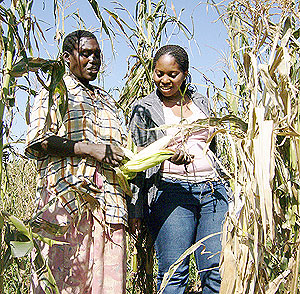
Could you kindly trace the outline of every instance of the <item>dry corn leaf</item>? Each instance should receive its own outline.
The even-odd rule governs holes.
[[[196,251],[202,244],[204,248],[200,254],[209,253],[210,255],[217,254],[216,252],[207,252],[205,251],[205,247],[203,243],[206,240],[210,238],[221,234],[221,232],[217,232],[219,233],[214,233],[207,236],[198,241],[185,251],[169,268],[168,272],[164,274],[164,275],[158,294],[162,294],[168,282],[179,266],[186,257]]]
[[[287,277],[290,273],[291,272],[289,269],[285,271],[277,277],[271,282],[269,283],[268,288],[266,292],[266,294],[275,294],[277,291],[280,285],[280,284],[285,282]]]
[[[235,293],[235,289],[237,278],[237,261],[232,251],[232,245],[228,242],[225,246],[222,253],[223,257],[223,262],[221,273],[222,281],[220,290],[220,294],[233,294]]]
[[[253,140],[254,151],[255,167],[255,174],[257,182],[260,201],[260,209],[262,218],[262,222],[264,233],[264,242],[266,245],[266,239],[268,235],[273,240],[274,239],[273,216],[273,207],[272,190],[270,185],[271,179],[272,181],[271,175],[274,173],[271,173],[272,152],[273,136],[273,121],[264,121],[264,113],[265,109],[261,107],[262,108],[256,108],[256,115],[258,120],[259,130],[259,134],[257,138]],[[267,227],[267,224],[269,224],[269,229],[270,234],[268,234]]]

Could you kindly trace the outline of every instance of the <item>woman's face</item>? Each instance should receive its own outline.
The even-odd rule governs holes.
[[[87,85],[91,81],[95,80],[99,71],[101,63],[101,53],[99,45],[96,39],[84,37],[80,38],[79,49],[77,45],[74,50],[72,54],[68,53],[69,52],[64,52],[64,58],[67,62],[69,66],[70,70],[83,84]]]
[[[164,97],[169,98],[176,98],[181,97],[180,88],[188,73],[188,71],[184,72],[180,69],[179,65],[176,61],[174,57],[168,54],[164,54],[157,61],[154,71],[153,76],[154,81],[159,91]]]

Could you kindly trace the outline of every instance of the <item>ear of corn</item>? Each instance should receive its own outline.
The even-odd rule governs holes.
[[[166,149],[166,148],[170,143],[173,138],[173,136],[165,136],[161,138],[152,143],[148,146],[144,148],[134,156],[134,158],[135,160],[143,158],[148,155],[154,154],[159,150],[161,150]]]
[[[175,152],[166,148],[170,142],[173,136],[164,136],[143,149],[139,152],[135,154],[127,148],[123,148],[125,156],[130,159],[119,168],[124,174],[127,179],[131,179],[135,176],[131,173],[141,172],[158,164],[171,157]]]
[[[136,172],[140,172],[159,164],[165,160],[168,159],[174,155],[174,151],[166,149],[162,149],[164,150],[155,150],[157,151],[151,154],[149,153],[143,153],[143,156],[142,156],[138,154],[122,166],[120,167],[121,171],[125,174],[128,174],[129,177],[131,173]]]
[[[123,152],[124,150],[125,158],[125,162],[127,162],[129,160],[133,159],[135,155],[135,153],[130,150],[126,148],[122,148]]]
[[[118,177],[119,183],[121,187],[125,193],[132,197],[132,193],[130,190],[129,185],[127,181],[133,179],[136,175],[137,172],[143,171],[161,163],[165,160],[173,156],[175,152],[173,150],[165,149],[170,142],[173,136],[166,136],[154,142],[139,152],[135,154],[130,150],[126,148],[123,148],[125,155],[129,160],[119,167],[115,169]]]

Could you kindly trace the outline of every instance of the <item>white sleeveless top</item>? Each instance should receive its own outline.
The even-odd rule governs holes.
[[[209,148],[205,154],[204,151],[208,137],[213,130],[208,128],[200,130],[191,134],[185,142],[183,147],[181,147],[182,141],[181,133],[177,134],[180,128],[174,127],[166,129],[167,135],[176,136],[173,144],[169,146],[171,149],[176,150],[176,148],[184,148],[188,154],[194,155],[193,161],[187,165],[176,165],[167,160],[163,164],[161,170],[162,176],[166,178],[173,178],[196,182],[200,182],[217,178],[217,175],[214,168],[215,166],[214,156],[211,150]],[[205,119],[206,115],[192,102],[189,109],[192,111],[192,115],[186,118],[181,121],[181,117],[176,116],[173,112],[171,108],[163,106],[165,121],[166,125],[192,123],[199,119]]]

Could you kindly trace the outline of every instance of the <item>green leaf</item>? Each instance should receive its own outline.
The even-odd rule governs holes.
[[[41,71],[46,72],[48,71],[59,62],[60,61],[53,60],[49,60],[41,58],[28,58],[23,56],[23,57],[16,62],[12,67],[10,74],[13,77],[21,77],[30,71],[31,72],[36,72],[39,70],[43,70]]]
[[[37,273],[40,284],[42,288],[46,294],[58,294],[60,293],[50,268],[43,256],[39,247],[37,243],[35,242],[34,241],[34,246],[36,250],[36,255],[34,259],[33,260],[33,270]]]
[[[14,77],[21,77],[28,72],[28,60],[24,58],[21,59],[21,60],[14,64],[11,71],[10,70],[10,75]]]
[[[0,211],[0,234],[1,232],[1,231],[4,225],[4,218],[1,213]]]
[[[22,233],[31,240],[32,239],[31,237],[31,233],[28,228],[27,228],[23,222],[14,216],[10,215],[12,216],[8,216],[9,221],[11,222],[20,233]]]
[[[56,92],[57,93],[59,94],[58,107],[60,115],[61,120],[63,119],[65,114],[67,110],[68,103],[68,99],[67,92],[65,84],[63,80],[63,76],[65,72],[65,68],[63,60],[60,60],[55,63],[52,66],[51,76],[51,80],[49,88],[49,109],[51,108],[54,102],[53,100],[53,96]]]
[[[42,236],[36,233],[34,233],[32,234],[34,238],[42,242],[48,244],[51,248],[54,245],[64,245],[69,244],[68,242],[58,241],[48,238]]]
[[[31,241],[23,241],[25,242],[19,241],[12,241],[10,242],[11,252],[12,256],[17,258],[22,257],[28,254],[33,248],[33,242]]]
[[[93,0],[88,0],[94,11],[96,15],[99,19],[102,26],[105,32],[109,37],[110,35],[110,33],[108,28],[100,12],[100,11],[97,1]]]
[[[132,192],[130,188],[130,186],[125,175],[124,174],[120,169],[121,168],[116,167],[115,170],[118,180],[118,182],[120,186],[125,193],[126,194],[132,198],[133,196]]]
[[[236,97],[233,92],[232,88],[229,83],[227,79],[225,79],[226,94],[226,98],[228,105],[229,108],[234,115],[238,114],[238,102]]]
[[[66,86],[62,78],[61,80],[57,87],[57,91],[59,92],[59,97],[58,106],[61,118],[63,119],[67,111],[68,105],[68,96]]]
[[[26,124],[29,125],[30,123],[30,109],[31,111],[30,104],[29,100],[28,98],[26,105],[25,116]]]
[[[132,133],[130,129],[127,136],[127,141],[126,148],[128,149],[135,154],[136,153],[138,152],[137,147],[133,141],[132,137]]]

